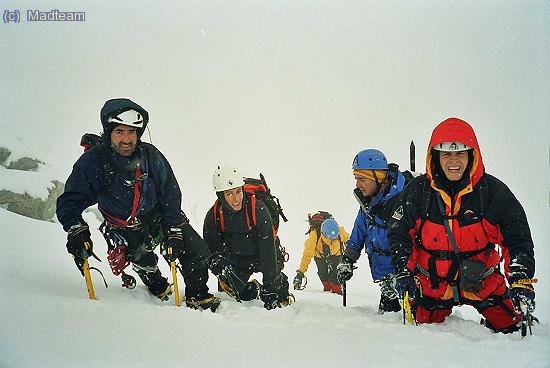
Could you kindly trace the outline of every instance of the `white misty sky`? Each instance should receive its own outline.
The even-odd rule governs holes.
[[[83,132],[100,132],[99,110],[108,98],[129,97],[149,110],[152,140],[170,160],[183,191],[183,207],[200,233],[205,213],[215,199],[210,185],[213,168],[220,162],[238,166],[247,177],[263,171],[291,221],[281,226],[280,237],[292,256],[284,271],[292,278],[302,252],[308,211],[329,210],[350,232],[358,207],[352,193],[351,160],[360,149],[377,148],[406,169],[410,140],[417,142],[417,169],[423,172],[426,147],[433,127],[448,116],[457,116],[471,123],[477,133],[487,170],[509,185],[526,210],[534,238],[537,263],[537,315],[543,324],[517,350],[520,336],[491,335],[477,323],[479,316],[464,308],[441,326],[405,327],[392,315],[376,316],[377,286],[371,283],[366,257],[362,256],[349,288],[348,309],[340,308],[340,299],[320,293],[314,265],[310,265],[308,290],[297,292],[298,303],[268,316],[272,322],[266,330],[266,314],[260,303],[245,305],[224,301],[224,310],[212,315],[153,304],[143,288],[125,294],[103,263],[99,265],[112,286],[105,290],[96,278],[97,303],[91,305],[64,246],[65,236],[59,225],[29,220],[0,210],[3,249],[0,259],[1,297],[0,350],[10,366],[34,367],[38,361],[58,367],[101,366],[181,365],[181,355],[189,365],[209,365],[245,366],[262,361],[267,366],[329,366],[399,365],[404,355],[417,366],[438,367],[444,361],[452,367],[524,365],[542,367],[548,363],[548,319],[550,315],[550,231],[549,108],[550,94],[550,0],[451,0],[177,1],[75,1],[1,1],[0,11],[53,10],[86,12],[85,23],[0,23],[0,144],[13,151],[12,159],[27,154],[47,162],[40,175],[19,175],[0,168],[0,189],[18,187],[39,195],[51,176],[64,181],[82,151],[78,144]],[[113,347],[120,343],[120,334],[113,334],[113,326],[128,326],[134,349],[112,354]],[[77,360],[65,352],[80,350],[83,325],[93,359]],[[94,228],[95,251],[105,260],[105,245]],[[426,356],[423,348],[437,339],[441,346]],[[243,349],[241,336],[253,335],[255,342]],[[362,345],[341,341],[365,341],[365,336],[378,336]],[[151,347],[165,346],[168,356]],[[91,225],[98,227],[91,214],[86,215]],[[35,255],[40,254],[41,267],[36,267]],[[319,355],[319,347],[332,347]]]
[[[0,110],[2,114],[0,142],[19,154],[40,156],[63,181],[81,151],[78,143],[82,133],[100,131],[99,110],[107,98],[130,97],[150,111],[152,139],[173,164],[184,193],[184,207],[198,225],[213,200],[210,179],[214,166],[220,162],[240,167],[246,176],[262,171],[283,202],[291,221],[286,228],[296,248],[300,249],[306,213],[322,208],[332,210],[350,231],[357,207],[350,193],[354,185],[350,169],[352,158],[361,148],[380,148],[393,161],[408,168],[408,144],[413,138],[417,145],[417,169],[423,172],[425,149],[433,127],[448,116],[457,116],[471,123],[478,136],[487,170],[506,182],[524,205],[532,227],[539,267],[549,267],[549,169],[550,33],[550,2],[546,1],[208,1],[165,1],[160,3],[143,1],[2,1],[2,10],[86,11],[85,23],[3,23],[0,29]]]

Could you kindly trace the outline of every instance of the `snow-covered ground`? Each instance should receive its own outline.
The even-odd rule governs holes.
[[[204,216],[215,199],[210,180],[214,166],[220,162],[238,166],[246,177],[263,173],[284,207],[289,222],[281,226],[280,235],[291,256],[284,270],[292,280],[302,254],[307,213],[328,209],[350,231],[358,207],[351,193],[354,183],[350,167],[354,155],[363,148],[380,148],[393,161],[408,169],[409,141],[416,141],[417,171],[424,171],[424,156],[430,133],[437,123],[452,115],[470,121],[477,134],[487,171],[507,183],[525,208],[535,244],[537,287],[537,315],[542,323],[533,328],[533,336],[493,334],[479,324],[479,315],[470,307],[461,307],[441,325],[403,326],[400,314],[377,315],[378,289],[372,282],[364,255],[348,288],[348,307],[337,295],[323,293],[312,263],[307,290],[295,292],[297,302],[286,308],[266,312],[259,301],[239,304],[224,296],[218,313],[193,311],[151,298],[141,284],[132,291],[121,288],[107,266],[104,240],[96,229],[92,234],[101,263],[90,261],[103,272],[109,285],[106,290],[96,272],[92,272],[98,301],[88,300],[84,282],[65,248],[66,237],[59,224],[36,221],[0,209],[0,367],[398,367],[550,367],[550,241],[548,192],[550,185],[548,154],[550,102],[550,1],[267,1],[166,1],[161,4],[140,0],[129,2],[100,1],[94,2],[2,1],[3,9],[86,11],[86,22],[27,22],[2,24],[0,28],[0,145],[11,149],[13,159],[29,155],[47,163],[35,174],[0,168],[0,188],[44,197],[51,178],[64,181],[82,150],[78,145],[82,133],[100,131],[99,110],[109,97],[130,97],[151,113],[150,132],[145,134],[168,157],[183,190],[183,208],[200,233]],[[89,212],[84,217],[95,230],[100,222]]]
[[[398,367],[408,364],[418,367],[460,367],[547,367],[549,363],[550,330],[546,319],[541,318],[543,324],[534,327],[534,334],[522,340],[519,335],[497,335],[479,325],[475,311],[464,308],[459,310],[442,325],[418,326],[402,325],[401,314],[376,315],[378,293],[365,271],[365,260],[348,287],[348,307],[342,307],[342,299],[334,294],[323,293],[314,272],[310,272],[309,284],[305,291],[294,292],[298,301],[289,307],[272,311],[265,310],[259,301],[240,304],[221,294],[222,304],[216,313],[202,312],[174,306],[172,301],[163,303],[150,296],[141,284],[132,291],[119,287],[119,279],[110,274],[107,263],[90,262],[102,270],[110,287],[106,289],[97,273],[92,270],[97,301],[88,300],[84,282],[64,248],[65,238],[58,225],[30,219],[0,209],[0,232],[2,239],[0,309],[0,367],[313,367]],[[93,232],[97,252],[105,261],[104,248],[98,232]],[[93,217],[87,217],[90,224],[99,225]],[[163,264],[164,275],[170,274]]]

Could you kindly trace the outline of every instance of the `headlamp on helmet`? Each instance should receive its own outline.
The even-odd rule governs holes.
[[[465,151],[470,149],[472,148],[463,143],[457,142],[444,142],[442,143],[437,144],[432,148],[435,150],[445,152],[458,152]]]

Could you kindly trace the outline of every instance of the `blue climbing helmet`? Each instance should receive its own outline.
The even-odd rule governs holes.
[[[385,156],[381,151],[374,149],[367,149],[359,152],[355,157],[352,164],[352,169],[357,170],[388,170],[388,165],[387,160]]]
[[[333,218],[329,218],[329,219],[324,220],[321,226],[321,232],[325,238],[332,240],[338,238],[339,234],[339,228],[338,224]]]

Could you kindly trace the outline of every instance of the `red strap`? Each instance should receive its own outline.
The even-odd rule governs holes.
[[[254,226],[256,226],[257,222],[256,213],[256,197],[257,196],[253,195],[250,197],[251,201],[252,217]]]
[[[220,230],[220,232],[224,232],[224,220],[223,209],[221,205],[220,207],[218,200],[216,200],[214,206],[214,213],[213,211],[214,219],[215,223],[219,225],[218,226]]]
[[[140,165],[139,161],[136,165],[136,168],[134,178],[134,195],[132,207],[130,216],[128,220],[124,220],[116,217],[109,214],[98,206],[99,210],[104,216],[107,222],[120,226],[126,226],[135,224],[136,220],[135,216],[138,208],[141,196],[141,182],[140,178],[141,174]]]
[[[134,195],[133,204],[130,217],[129,220],[130,224],[135,222],[135,216],[138,208],[141,195],[141,180],[139,180],[139,179],[141,175],[140,164],[139,161],[136,165],[135,175],[134,180]]]
[[[251,195],[250,198],[245,207],[245,217],[247,225],[248,231],[252,230],[253,226],[256,226],[257,221],[256,212],[256,199],[255,195]],[[214,205],[214,209],[213,214],[215,223],[217,223],[219,228],[221,232],[224,232],[224,220],[223,207],[219,203],[217,199]],[[274,236],[276,236],[276,231],[274,228]],[[250,217],[252,215],[252,222],[251,224]]]

